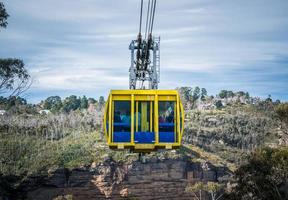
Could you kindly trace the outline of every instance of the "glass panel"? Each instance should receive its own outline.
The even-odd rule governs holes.
[[[159,142],[176,142],[176,102],[170,101],[159,101],[158,107],[159,127]]]
[[[113,127],[113,141],[116,142],[130,142],[131,138],[131,113],[131,102],[129,101],[114,101],[114,107],[113,120],[114,118]]]
[[[134,116],[135,132],[134,137],[135,141],[133,142],[138,143],[151,143],[155,142],[155,135],[153,131],[154,127],[153,126],[154,106],[154,102],[152,101],[136,101],[134,110],[135,110]]]
[[[183,127],[182,120],[183,120],[182,115],[182,107],[180,105],[180,132],[182,132],[182,125]]]
[[[154,106],[152,102],[148,101],[139,101],[135,102],[135,107],[134,109],[135,113],[134,117],[135,131],[138,132],[152,132],[153,130],[153,118],[154,112],[153,110]]]
[[[107,136],[109,133],[109,106],[110,106],[107,101],[108,107],[107,105],[106,116],[106,126]],[[105,126],[105,125],[104,124],[104,126]]]

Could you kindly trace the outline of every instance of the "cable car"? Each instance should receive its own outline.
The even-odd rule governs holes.
[[[177,90],[111,90],[109,97],[106,104],[104,119],[105,128],[104,129],[108,144],[111,149],[129,149],[133,152],[150,152],[159,149],[176,149],[180,147],[183,132],[184,116],[183,107]]]
[[[160,149],[176,149],[180,147],[184,126],[184,113],[182,104],[177,90],[158,90],[158,84],[160,81],[160,37],[152,37],[153,24],[156,4],[156,0],[149,1],[147,10],[145,34],[143,38],[141,32],[142,22],[143,0],[141,0],[140,24],[139,33],[136,40],[132,40],[129,46],[131,53],[131,65],[129,69],[129,86],[130,90],[111,90],[106,103],[104,118],[104,132],[110,149],[129,149],[133,152],[138,152],[139,155]]]

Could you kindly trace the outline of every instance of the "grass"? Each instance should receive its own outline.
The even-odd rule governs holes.
[[[235,164],[231,163],[233,162],[228,162],[228,161],[213,153],[210,153],[196,146],[187,144],[182,145],[194,153],[192,154],[188,154],[188,156],[190,156],[192,161],[195,162],[199,162],[208,161],[210,162],[215,166],[221,167],[225,166],[229,168],[229,170],[234,171],[236,168]],[[187,156],[187,153],[186,154]]]

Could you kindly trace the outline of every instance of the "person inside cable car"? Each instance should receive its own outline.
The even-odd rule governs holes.
[[[131,118],[130,113],[127,109],[126,114],[127,115],[122,115],[121,121],[123,122],[121,123],[125,123],[130,124]]]
[[[165,123],[165,118],[162,113],[162,116],[160,113],[159,119],[159,123]]]
[[[121,118],[120,115],[121,117],[121,112],[120,111],[116,111],[115,115],[114,116],[114,122],[120,123],[121,122]]]
[[[174,121],[174,111],[172,110],[167,117],[167,120],[165,120],[169,123],[173,123]]]

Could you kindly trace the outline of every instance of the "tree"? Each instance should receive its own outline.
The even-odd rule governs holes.
[[[3,109],[9,110],[10,109],[15,106],[27,105],[27,103],[26,99],[19,97],[13,96],[6,98],[1,96],[0,99],[0,108]]]
[[[193,193],[194,195],[197,199],[198,200],[202,200],[202,191],[203,191],[205,186],[204,185],[202,182],[199,182],[195,183],[195,184],[191,186],[187,186],[185,189],[185,192]]]
[[[68,112],[72,111],[70,110],[75,110],[81,107],[80,106],[81,103],[79,98],[76,97],[78,96],[72,95],[70,96],[65,98],[63,102],[63,108],[62,106],[63,111]]]
[[[103,96],[100,96],[99,99],[99,103],[100,105],[104,105],[105,104],[105,100]]]
[[[57,96],[51,96],[47,98],[44,102],[43,108],[46,109],[50,110],[54,113],[59,112],[61,110],[62,106],[62,102],[61,97]]]
[[[202,198],[202,192],[204,191],[208,192],[211,196],[212,200],[219,200],[222,196],[223,194],[217,196],[217,195],[222,188],[223,186],[215,182],[207,182],[207,184],[205,184],[202,182],[198,182],[191,186],[188,186],[185,188],[185,192],[189,192],[194,194],[194,196],[198,199],[196,200],[201,200]]]
[[[232,199],[247,200],[245,199],[278,200],[287,199],[288,193],[287,188],[288,166],[288,147],[284,147],[272,148],[267,147],[265,148],[259,149],[254,152],[248,157],[248,161],[237,169],[235,173],[236,186],[233,188],[232,192],[227,195],[225,199]]]
[[[190,109],[190,102],[192,98],[191,92],[192,94],[192,88],[190,87],[179,87],[181,88],[176,88],[179,92],[180,97],[182,101],[183,105],[185,109]]]
[[[226,90],[221,90],[219,94],[219,96],[221,99],[226,98],[227,98],[227,95],[228,91]]]
[[[278,98],[275,102],[275,105],[279,105],[281,102]]]
[[[19,97],[13,96],[8,99],[9,108],[14,107],[12,106],[26,105],[27,103],[26,99]]]
[[[88,98],[88,104],[91,104],[89,103],[94,104],[97,102],[94,98]]]
[[[245,96],[245,92],[241,91],[238,91],[236,94],[239,96]]]
[[[6,28],[8,24],[7,19],[9,16],[5,8],[3,3],[1,1],[0,4],[0,27]]]
[[[209,182],[205,185],[204,190],[207,191],[211,196],[212,200],[219,200],[222,196],[224,194],[222,194],[217,197],[218,192],[222,189],[222,185],[218,184],[220,183],[213,182]]]
[[[200,88],[197,86],[196,86],[193,91],[192,98],[193,96],[193,101],[196,101],[200,96]]]
[[[232,92],[234,91],[227,91],[227,97],[234,97],[236,95]]]
[[[24,67],[24,63],[21,59],[9,58],[4,59],[0,58],[0,94],[3,93],[11,93],[10,96],[17,96],[24,92],[30,87],[32,82],[31,81],[30,76],[27,71]],[[8,23],[6,19],[10,16],[7,13],[3,3],[1,1],[0,4],[0,28],[6,28]]]
[[[271,101],[272,103],[272,99],[270,94],[269,94],[265,101],[270,103]]]
[[[250,95],[247,91],[245,94],[245,98],[248,99],[250,98]]]
[[[88,100],[86,96],[84,95],[81,99],[80,108],[83,109],[87,109],[88,107]]]
[[[7,58],[9,59],[0,59],[0,94],[9,92],[11,97],[12,96],[17,96],[27,90],[30,86],[31,85],[30,76],[24,66],[23,60]]]
[[[217,100],[215,104],[215,105],[217,109],[221,109],[223,106],[222,102],[220,101],[222,100]]]
[[[201,91],[201,100],[204,100],[207,95],[207,90],[204,88],[202,88]]]

